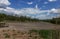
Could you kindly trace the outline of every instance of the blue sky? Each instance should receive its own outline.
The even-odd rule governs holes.
[[[17,8],[15,9],[26,8],[34,8],[37,3],[39,9],[40,7],[42,10],[46,9],[44,10],[49,9],[56,8],[60,8],[60,0],[53,1],[45,0],[9,0],[11,3],[10,7]],[[31,4],[27,4],[27,2],[34,2]],[[45,3],[46,3],[46,4],[45,5]]]
[[[13,14],[13,15],[17,14],[19,16],[23,15],[24,16],[35,18],[42,19],[49,19],[53,18],[57,16],[58,17],[60,17],[60,0],[0,0],[0,12],[8,14]]]

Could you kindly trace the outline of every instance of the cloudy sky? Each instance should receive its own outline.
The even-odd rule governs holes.
[[[17,14],[19,16],[23,15],[24,16],[35,18],[42,19],[49,19],[53,18],[60,17],[60,0],[0,0],[0,13],[10,14],[13,15]]]

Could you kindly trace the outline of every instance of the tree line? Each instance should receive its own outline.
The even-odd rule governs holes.
[[[4,20],[9,21],[14,21],[27,22],[41,22],[39,21],[47,22],[55,24],[60,24],[60,17],[58,18],[49,19],[43,20],[38,19],[25,16],[19,16],[21,17],[11,15],[1,14],[0,12],[0,21],[6,21]]]
[[[0,21],[4,21],[4,20],[8,21],[6,20],[11,21],[22,21],[20,22],[32,21],[32,22],[35,21],[39,21],[39,19],[29,17],[25,16],[19,16],[21,17],[9,15],[4,14],[0,14]]]
[[[55,24],[60,24],[60,17],[58,18],[49,19],[45,20],[41,20],[44,22],[47,22]]]

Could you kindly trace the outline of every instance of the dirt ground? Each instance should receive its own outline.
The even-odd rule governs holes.
[[[35,39],[35,37],[38,37],[36,39],[43,39],[42,37],[41,38],[39,34],[37,34],[35,32],[32,33],[32,37],[30,37],[30,34],[28,34],[28,32],[29,30],[33,30],[34,28],[35,30],[42,30],[43,29],[43,30],[59,30],[60,29],[60,25],[55,25],[56,24],[46,23],[46,22],[5,22],[10,27],[0,28],[0,39]],[[35,33],[35,34],[34,33]]]
[[[50,29],[54,29],[52,30],[60,29],[60,25],[53,24],[44,22],[5,22],[10,26],[8,27],[13,28],[21,30],[30,30],[34,29],[38,30],[45,29],[43,30]]]

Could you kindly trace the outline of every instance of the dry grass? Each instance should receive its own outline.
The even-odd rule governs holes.
[[[39,35],[39,34],[34,33],[34,32],[30,34],[28,33],[30,32],[24,31],[17,30],[11,29],[13,30],[8,29],[10,30],[6,29],[8,30],[0,30],[0,39],[42,39]],[[31,36],[30,37],[30,35],[31,35]]]

